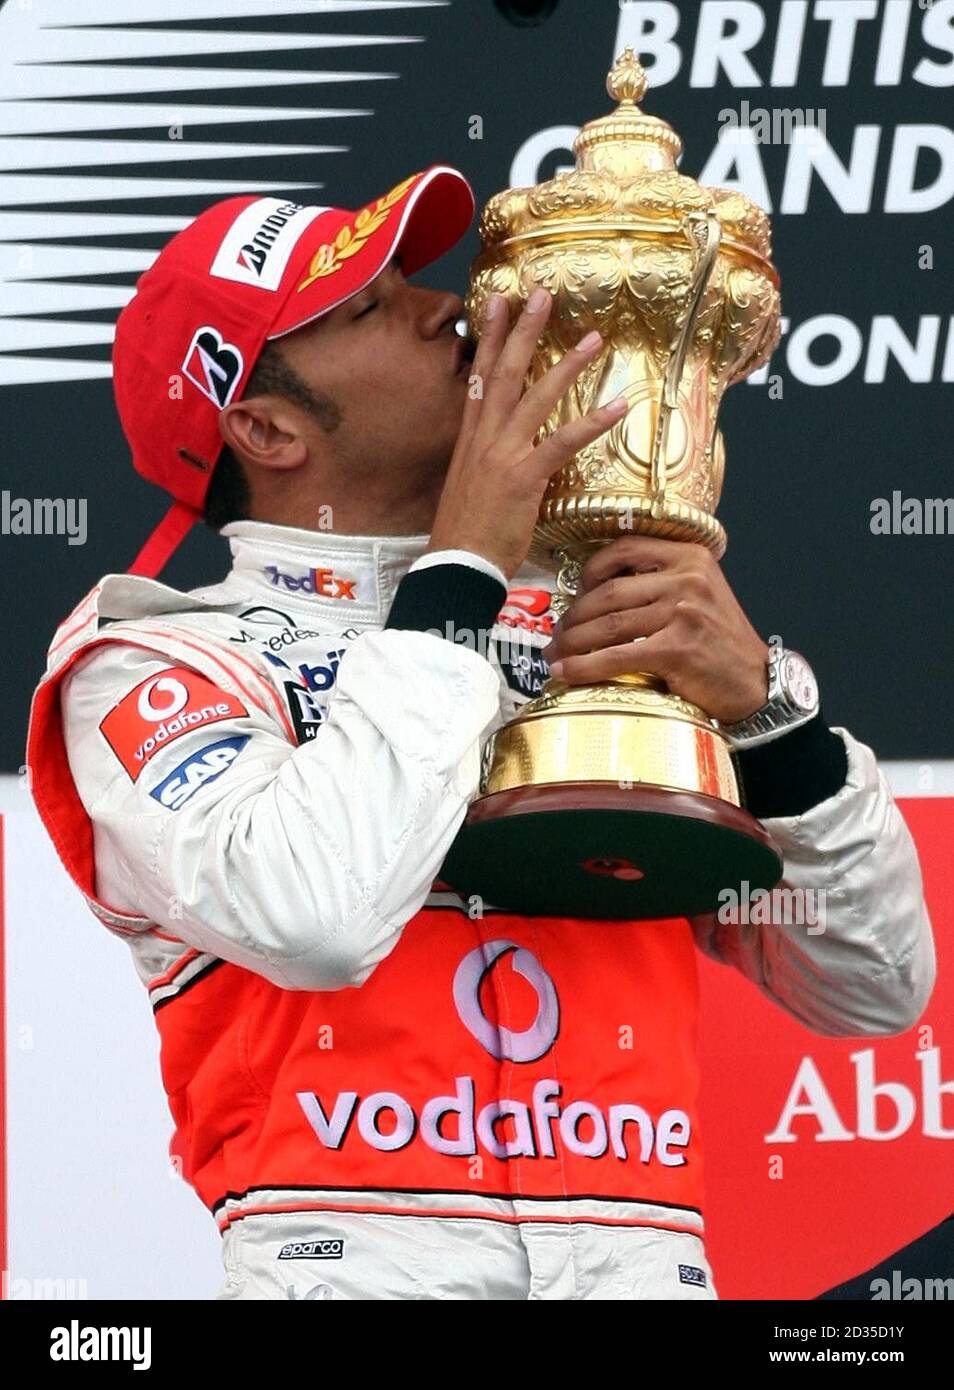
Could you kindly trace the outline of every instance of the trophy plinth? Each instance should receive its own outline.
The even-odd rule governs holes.
[[[780,305],[767,216],[740,193],[703,187],[675,169],[682,141],[667,123],[640,110],[647,77],[632,50],[626,49],[606,80],[617,109],[583,126],[574,143],[577,168],[533,188],[508,189],[490,199],[480,219],[482,250],[473,264],[466,308],[477,332],[490,294],[503,294],[513,318],[539,285],[553,295],[554,307],[527,374],[530,386],[587,332],[597,328],[605,344],[542,426],[539,439],[620,394],[627,398],[627,414],[550,479],[529,557],[558,572],[554,611],[563,612],[575,596],[581,566],[595,548],[628,532],[696,542],[722,556],[727,537],[715,515],[726,458],[716,419],[724,390],[766,362],[779,339]],[[695,915],[716,908],[719,890],[747,878],[751,886],[772,887],[781,875],[781,860],[765,830],[743,808],[728,744],[707,714],[636,672],[602,685],[570,688],[551,680],[486,746],[480,791],[440,873],[445,882],[511,911],[643,919]]]
[[[700,709],[662,689],[622,681],[573,689],[551,679],[544,692],[489,741],[484,750],[481,790],[441,871],[441,878],[468,895],[478,892],[489,904],[529,913],[599,918],[652,919],[697,915],[714,909],[721,890],[741,880],[767,887],[777,883],[782,866],[766,832],[739,804],[738,784],[727,743]]]

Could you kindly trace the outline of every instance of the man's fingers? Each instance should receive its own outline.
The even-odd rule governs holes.
[[[480,370],[483,399],[482,424],[486,427],[500,429],[509,419],[520,398],[531,359],[552,308],[553,298],[546,290],[535,290],[530,297],[492,362],[481,360]]]
[[[574,600],[560,620],[560,630],[591,622],[607,614],[640,608],[671,594],[678,585],[678,579],[670,573],[653,572],[639,575],[624,574],[613,577]]]
[[[559,402],[571,388],[575,380],[603,346],[603,338],[594,331],[584,336],[555,363],[523,394],[507,432],[519,439],[532,440]]]
[[[507,336],[509,320],[504,295],[494,294],[489,297],[485,308],[475,354],[469,374],[467,398],[465,402],[456,449],[461,450],[468,445],[476,429],[480,416],[484,384],[501,352]]]
[[[617,647],[638,638],[647,638],[667,626],[672,618],[676,604],[676,599],[668,598],[624,611],[612,611],[567,627],[565,618],[554,640],[544,651],[545,659],[549,662]],[[638,661],[638,655],[633,651],[632,660]]]
[[[500,294],[492,294],[486,303],[472,367],[480,373],[489,372],[499,356],[507,337],[509,321],[505,297]]]
[[[626,674],[645,673],[665,679],[672,662],[671,640],[664,629],[638,642],[629,642],[601,650],[556,660],[550,663],[550,675],[571,685],[598,683]]]
[[[586,593],[615,575],[631,572],[648,572],[673,569],[685,564],[689,558],[698,559],[699,548],[697,543],[664,539],[649,536],[633,535],[613,540],[593,554],[582,569],[579,593]]]
[[[604,406],[592,411],[579,419],[569,422],[550,435],[530,452],[527,463],[531,481],[544,484],[559,467],[563,466],[582,448],[606,432],[621,419],[628,409],[628,403],[625,398],[619,397]]]

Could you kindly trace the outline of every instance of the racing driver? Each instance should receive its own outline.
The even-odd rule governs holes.
[[[556,629],[549,608],[554,576],[526,564],[532,530],[549,476],[622,416],[626,402],[606,403],[537,444],[540,426],[603,344],[586,335],[526,391],[525,374],[552,303],[541,289],[512,321],[501,296],[489,300],[476,352],[456,331],[462,299],[409,282],[464,235],[475,203],[462,174],[435,164],[355,212],[249,195],[217,202],[169,241],[119,317],[114,350],[115,398],[136,469],[172,494],[174,505],[127,574],[106,575],[58,628],[32,708],[28,755],[36,804],[65,866],[104,925],[127,942],[155,1012],[178,1165],[222,1230],[227,1298],[707,1299],[716,1296],[704,1249],[696,1044],[696,946],[737,970],[816,1033],[839,1036],[896,1034],[916,1022],[933,988],[934,951],[913,844],[869,749],[825,723],[805,658],[771,649],[752,628],[713,557],[698,545],[621,534],[587,562],[580,594]],[[702,919],[624,924],[512,914],[456,896],[439,872],[478,786],[480,748],[550,674],[572,685],[648,670],[717,719],[734,742],[747,803],[784,853],[787,886],[826,893],[824,930]],[[199,515],[229,539],[233,564],[223,581],[186,594],[156,580],[163,563]],[[512,659],[517,629],[529,655]]]

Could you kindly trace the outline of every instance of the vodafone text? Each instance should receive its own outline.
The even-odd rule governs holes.
[[[496,1159],[557,1157],[556,1137],[569,1152],[581,1157],[600,1159],[610,1150],[621,1161],[630,1157],[625,1126],[634,1125],[641,1163],[648,1164],[653,1157],[666,1167],[684,1166],[691,1133],[690,1117],[682,1110],[668,1109],[655,1121],[643,1107],[635,1104],[610,1104],[607,1117],[597,1105],[579,1100],[560,1108],[560,1083],[546,1077],[535,1084],[530,1105],[512,1098],[491,1100],[477,1111],[474,1080],[468,1076],[455,1077],[455,1094],[433,1097],[424,1104],[419,1117],[405,1098],[393,1091],[380,1091],[361,1099],[355,1091],[340,1091],[328,1117],[316,1093],[299,1092],[296,1098],[321,1144],[328,1149],[341,1149],[357,1109],[357,1132],[368,1146],[384,1153],[404,1149],[417,1138],[437,1153],[468,1158],[478,1153],[478,1143]],[[457,1116],[457,1135],[446,1134],[448,1116]],[[503,1138],[497,1128],[510,1123],[513,1137]],[[380,1125],[381,1114],[390,1114],[387,1130]]]
[[[184,732],[189,728],[211,722],[215,722],[230,715],[231,709],[228,703],[220,702],[213,705],[205,706],[198,710],[187,712],[173,719],[161,722],[156,726],[155,731],[144,740],[135,751],[135,757],[138,762],[144,761],[158,746]]]
[[[126,694],[101,722],[100,729],[134,782],[155,753],[194,728],[209,726],[226,719],[247,715],[248,711],[242,703],[193,670],[179,667],[168,667],[158,675],[148,678]]]

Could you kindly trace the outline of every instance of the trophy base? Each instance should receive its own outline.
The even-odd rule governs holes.
[[[633,674],[600,685],[573,687],[549,679],[539,697],[522,706],[515,718],[494,734],[485,746],[480,788],[439,876],[464,896],[478,895],[489,906],[526,914],[646,920],[702,915],[716,910],[725,889],[773,888],[782,875],[782,861],[764,827],[742,807],[739,784],[727,742],[701,709],[667,691],[655,677]]]
[[[466,898],[477,894],[487,906],[523,914],[601,919],[655,920],[699,916],[716,910],[722,893],[747,881],[750,889],[775,887],[782,875],[782,860],[765,829],[745,810],[713,796],[650,786],[624,788],[613,782],[588,781],[523,787],[491,793],[475,801],[439,872],[442,880]]]

